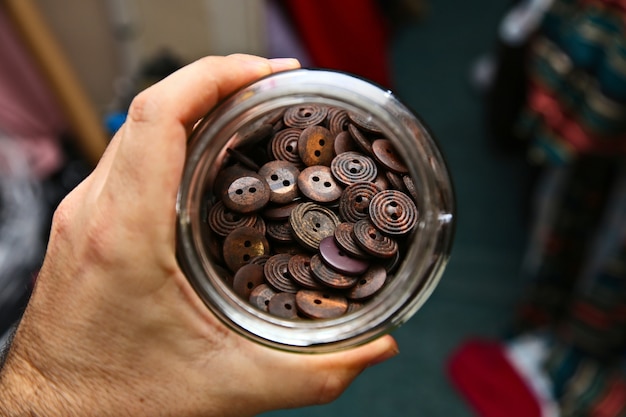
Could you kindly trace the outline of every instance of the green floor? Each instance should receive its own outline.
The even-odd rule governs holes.
[[[522,218],[524,202],[523,190],[527,175],[520,162],[492,153],[485,138],[480,97],[469,87],[468,76],[469,68],[478,55],[491,49],[499,20],[508,2],[481,0],[467,1],[431,1],[429,14],[423,22],[400,33],[395,39],[392,52],[396,93],[422,116],[438,137],[451,169],[456,188],[458,207],[458,227],[451,261],[439,286],[430,300],[408,323],[394,333],[401,351],[399,356],[386,363],[366,371],[339,400],[329,405],[269,413],[264,417],[363,416],[379,416],[462,417],[474,415],[450,385],[445,375],[445,364],[449,355],[463,340],[473,336],[497,337],[503,333],[512,317],[514,305],[524,285],[518,275],[525,235]]]

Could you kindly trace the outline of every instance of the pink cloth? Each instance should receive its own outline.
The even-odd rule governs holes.
[[[66,124],[58,104],[44,80],[32,58],[22,44],[15,27],[0,6],[0,134],[16,141],[26,156],[33,172],[37,177],[42,178],[59,168],[63,160],[59,142],[60,135],[66,131]]]

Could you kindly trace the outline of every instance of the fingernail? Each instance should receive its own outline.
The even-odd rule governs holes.
[[[298,60],[293,58],[274,58],[269,60],[270,66],[274,72],[297,68],[299,68],[300,64]]]
[[[393,347],[384,352],[368,364],[368,367],[374,366],[386,361],[394,357],[399,354],[399,351],[397,347]]]

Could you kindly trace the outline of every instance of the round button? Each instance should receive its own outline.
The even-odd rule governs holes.
[[[334,156],[334,138],[328,129],[321,126],[312,126],[303,130],[298,141],[298,152],[301,160],[306,166],[321,165],[329,166]]]
[[[264,272],[267,282],[271,287],[280,292],[295,293],[297,292],[299,288],[296,283],[292,280],[288,270],[288,263],[292,255],[286,254],[278,254],[270,257],[264,266]]]
[[[349,186],[344,190],[339,202],[339,211],[341,216],[345,221],[354,223],[360,220],[369,218],[369,206],[373,197],[381,191],[374,183],[356,183]]]
[[[273,137],[269,144],[269,147],[273,156],[276,160],[281,160],[293,163],[298,167],[302,167],[304,165],[300,158],[298,150],[298,142],[302,129],[289,128],[280,131]]]
[[[273,315],[281,318],[290,319],[298,319],[298,313],[296,301],[296,295],[293,293],[278,293],[270,299],[268,305],[268,312]]]
[[[255,172],[241,168],[240,166],[234,166],[223,171],[218,182],[220,187],[218,194],[225,206],[234,211],[241,213],[250,213],[258,210],[265,206],[269,201],[270,197],[270,190],[266,181],[259,175]]]
[[[360,278],[356,285],[346,292],[346,297],[352,300],[363,300],[372,296],[380,290],[384,285],[386,281],[387,275],[385,268],[379,265],[372,265]]]
[[[336,181],[331,172],[330,167],[319,165],[315,165],[304,169],[298,177],[298,187],[303,195],[312,200],[321,203],[330,203],[338,200],[342,196],[343,189]]]
[[[208,215],[208,223],[210,228],[218,235],[224,238],[234,230],[241,227],[249,227],[254,226],[258,218],[256,215],[246,215],[232,211],[224,206],[223,202],[219,201],[210,208]]]
[[[266,284],[261,284],[253,289],[249,297],[249,302],[254,306],[263,311],[268,311],[269,302],[272,297],[277,294],[273,289]]]
[[[362,151],[369,155],[373,155],[373,151],[371,145],[371,141],[353,124],[348,125],[348,130],[352,137],[354,141]]]
[[[298,310],[304,315],[313,319],[329,319],[339,317],[346,313],[348,306],[348,302],[345,297],[338,294],[334,294],[329,292],[308,290],[301,290],[296,295],[296,301]]]
[[[371,116],[349,111],[348,114],[349,119],[360,128],[370,133],[379,134],[383,134],[383,133],[379,126],[373,119]]]
[[[385,190],[375,195],[370,202],[369,213],[371,220],[375,227],[387,235],[398,236],[404,235],[410,232],[416,224],[418,219],[418,214],[417,209],[411,198],[401,192],[394,190]]]
[[[353,223],[344,222],[337,225],[335,230],[334,237],[336,242],[339,247],[351,256],[355,258],[362,259],[366,259],[370,256],[360,248],[355,242],[353,236]]]
[[[333,236],[335,228],[340,222],[338,217],[333,211],[329,209],[310,202],[306,202],[298,205],[291,213],[289,220],[296,241],[309,251],[317,251],[320,241],[329,236]]]
[[[334,137],[337,137],[341,133],[347,130],[350,121],[346,111],[338,108],[331,108],[328,112],[327,121],[328,119],[328,127]]]
[[[336,155],[339,155],[345,152],[357,151],[357,147],[351,135],[348,131],[342,131],[335,136],[334,145],[334,150]]]
[[[256,264],[262,266],[264,266],[267,261],[270,257],[271,256],[267,254],[265,255],[259,255],[254,257],[250,259],[248,263],[251,264]]]
[[[377,170],[375,162],[370,158],[362,154],[355,152],[345,152],[336,156],[331,163],[331,171],[333,175],[338,181],[347,186],[360,182],[371,182],[375,180],[377,176]]]
[[[269,254],[270,247],[265,237],[259,231],[252,227],[242,227],[233,231],[225,238],[223,248],[223,257],[226,264],[231,271],[236,272],[239,268],[247,263],[253,258],[260,255],[265,255]]]
[[[396,241],[384,235],[368,220],[360,220],[354,224],[353,235],[354,241],[366,252],[373,256],[380,258],[390,258],[394,256],[398,250],[398,245]]]
[[[402,179],[400,175],[397,174],[392,171],[385,171],[385,176],[390,186],[386,189],[390,188],[403,192],[407,190]]]
[[[313,278],[310,267],[310,256],[302,254],[298,254],[291,257],[288,264],[288,269],[291,276],[300,286],[310,289],[323,289],[324,287]]]
[[[283,205],[278,205],[266,206],[261,213],[264,218],[270,221],[275,221],[286,220],[290,217],[291,212],[300,202],[293,202]]]
[[[404,162],[397,153],[391,141],[384,139],[377,139],[372,144],[372,150],[377,161],[390,170],[400,174],[404,174],[408,172],[408,169]]]
[[[292,163],[285,161],[270,161],[262,166],[258,172],[259,175],[265,179],[270,189],[270,201],[274,203],[283,204],[288,203],[298,196],[297,179],[300,173],[297,167]]]
[[[340,248],[336,244],[334,236],[330,236],[322,240],[319,247],[320,255],[323,261],[334,270],[346,275],[359,275],[364,273],[369,267],[369,262],[361,259],[352,258]]]
[[[267,236],[271,239],[277,242],[286,243],[293,242],[294,238],[292,232],[291,227],[288,220],[280,222],[271,222],[267,223]]]
[[[234,292],[244,299],[248,300],[253,289],[258,286],[264,283],[264,269],[262,266],[254,264],[246,264],[237,270],[234,276],[232,285]]]
[[[294,128],[303,128],[301,129],[320,124],[326,119],[328,111],[328,107],[314,104],[304,104],[302,105],[294,106],[287,109],[283,117],[284,124]]]
[[[413,199],[416,204],[419,200],[419,196],[416,185],[415,184],[413,180],[409,175],[404,175],[402,179],[405,185],[405,187],[409,194]]]
[[[352,287],[358,282],[358,277],[350,276],[335,271],[326,265],[321,259],[320,255],[316,254],[311,257],[310,264],[312,274],[318,281],[327,286],[336,289],[347,289]]]

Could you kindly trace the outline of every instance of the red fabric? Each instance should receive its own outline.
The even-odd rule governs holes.
[[[386,87],[390,86],[388,46],[388,34],[385,26],[385,22],[373,0],[288,0],[284,3],[315,65],[319,67],[340,70],[356,74],[376,82]]]
[[[539,403],[524,381],[505,357],[502,345],[497,342],[477,340],[464,343],[452,356],[448,364],[449,377],[479,415],[483,417],[541,417],[541,411]]]

